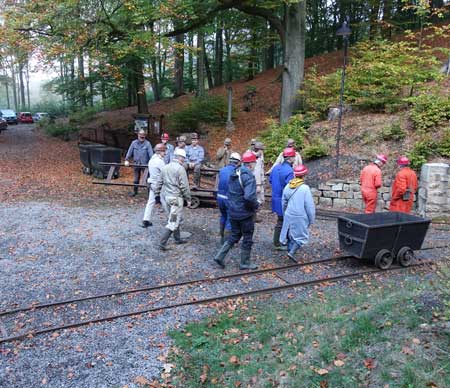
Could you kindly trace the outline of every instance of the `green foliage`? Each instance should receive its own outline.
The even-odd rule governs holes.
[[[308,145],[304,147],[302,151],[302,155],[303,159],[307,160],[311,160],[320,158],[329,155],[329,146],[319,138],[314,138],[312,142]]]
[[[72,124],[84,124],[92,120],[95,115],[99,110],[98,108],[94,107],[84,108],[83,110],[72,113],[69,117],[69,122]]]
[[[445,96],[435,93],[429,94],[425,92],[424,93],[409,99],[412,103],[411,118],[416,128],[420,130],[426,130],[446,123],[450,126],[450,96]]]
[[[57,117],[66,116],[69,112],[68,106],[62,103],[62,101],[42,101],[40,102],[31,106],[31,110],[33,113],[40,112],[47,112],[52,117]]]
[[[450,158],[450,128],[443,133],[441,137],[432,137],[429,135],[424,135],[420,141],[416,142],[412,150],[408,153],[411,163],[411,167],[416,170],[419,170],[422,165],[427,162],[430,158],[435,157],[441,157]]]
[[[361,110],[372,111],[383,111],[387,108],[393,110],[395,106],[399,107],[404,100],[413,89],[428,81],[440,79],[439,62],[430,50],[426,48],[419,49],[412,42],[366,41],[357,44],[350,54],[350,65],[348,66],[345,87],[345,102]],[[302,94],[306,104],[306,109],[320,112],[325,115],[329,107],[338,105],[342,69],[328,75],[319,76],[313,71],[308,73],[305,82],[305,87]]]
[[[314,120],[313,116],[299,114],[291,117],[287,123],[281,124],[274,120],[269,120],[267,129],[261,136],[261,140],[265,146],[265,159],[268,161],[274,162],[280,153],[285,147],[288,139],[291,138],[296,141],[296,146],[298,149],[302,149],[304,144],[304,137],[308,128],[310,127]]]
[[[70,135],[78,131],[78,128],[70,124],[58,123],[42,122],[41,126],[46,134],[53,137],[60,137],[64,139],[64,140],[68,140],[70,137]]]
[[[403,139],[406,137],[406,133],[401,127],[400,123],[397,122],[383,128],[381,134],[382,139],[386,141],[395,140],[393,141],[398,141]]]
[[[224,125],[227,117],[227,102],[225,98],[221,96],[204,96],[204,97],[193,99],[191,103],[185,108],[170,115],[169,120],[169,125],[172,130],[178,133],[190,131],[198,131],[200,127],[200,124],[211,124]]]
[[[450,263],[448,259],[439,264],[438,267],[437,274],[439,281],[434,283],[434,287],[439,294],[441,298],[443,304],[440,312],[444,320],[450,320]]]

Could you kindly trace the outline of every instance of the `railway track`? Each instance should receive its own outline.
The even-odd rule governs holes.
[[[279,273],[285,272],[303,267],[321,264],[325,265],[355,259],[351,256],[339,256],[300,263],[295,263],[283,266],[267,268],[241,273],[235,273],[216,277],[196,279],[175,283],[170,283],[134,289],[70,299],[56,301],[52,303],[34,304],[0,312],[0,344],[32,337],[42,334],[80,327],[127,317],[172,309],[185,306],[190,306],[261,294],[273,293],[292,288],[303,287],[326,282],[331,282],[365,276],[388,271],[404,270],[404,267],[394,266],[387,270],[382,270],[374,268],[356,272],[323,277],[302,281],[290,282]],[[259,277],[265,274],[270,274],[274,279],[281,280],[284,284],[256,289],[250,289],[246,291],[209,297],[195,298],[175,303],[136,309],[114,314],[106,314],[102,311],[100,316],[94,318],[79,320],[72,320],[68,323],[56,324],[45,322],[20,332],[14,329],[14,333],[8,334],[10,330],[1,322],[6,318],[10,321],[16,319],[30,323],[33,319],[25,319],[27,314],[35,314],[46,309],[50,310],[48,315],[64,314],[67,310],[78,313],[78,304],[105,299],[115,302],[119,296],[130,296],[137,293],[144,294],[166,289],[171,290],[197,284],[201,288],[205,285],[209,285],[238,278],[251,278]],[[422,267],[433,262],[428,261],[412,265],[408,268]],[[423,251],[435,249],[448,248],[447,244],[446,246],[423,248]]]

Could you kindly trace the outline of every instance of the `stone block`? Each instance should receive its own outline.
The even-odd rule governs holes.
[[[358,184],[350,184],[350,190],[354,192],[360,192],[361,190],[360,185]]]
[[[385,201],[390,201],[391,197],[391,194],[389,193],[383,193],[382,195],[382,199]]]
[[[337,192],[335,191],[331,191],[331,190],[329,191],[323,191],[323,197],[332,198],[337,198],[338,196]]]
[[[326,184],[330,186],[331,186],[341,183],[347,183],[344,180],[340,179],[333,179],[326,182]]]
[[[350,185],[348,184],[343,184],[343,191],[347,191],[346,192],[350,191]]]
[[[379,212],[384,210],[385,208],[385,201],[381,200],[377,200],[376,212],[377,211]]]
[[[333,200],[333,208],[346,208],[347,206],[347,200],[345,199],[336,198],[334,199]]]
[[[331,198],[327,198],[322,197],[318,198],[319,200],[319,204],[320,206],[324,206],[331,207],[332,205],[332,200]]]
[[[353,195],[354,195],[354,199],[356,199],[361,200],[362,198],[362,193],[360,192],[354,192]]]
[[[311,188],[311,192],[313,197],[318,197],[322,196],[322,191],[315,188]]]
[[[319,197],[313,197],[314,204],[317,205],[319,204]]]
[[[350,208],[361,210],[363,207],[363,203],[361,199],[351,199],[347,200],[347,206]]]
[[[389,193],[391,191],[390,187],[383,186],[377,190],[381,193]]]
[[[338,183],[334,185],[331,188],[331,190],[338,191],[342,191],[343,189],[343,183]]]
[[[426,182],[424,181],[428,182],[433,181],[437,179],[440,179],[440,176],[447,176],[448,178],[450,165],[443,163],[427,163],[422,166],[420,176],[420,180]]]
[[[353,199],[354,197],[354,193],[349,191],[342,191],[338,192],[338,198],[343,199]]]
[[[319,190],[330,190],[332,185],[331,185],[320,183],[318,187]]]

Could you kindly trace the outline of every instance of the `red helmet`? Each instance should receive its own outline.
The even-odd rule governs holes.
[[[283,157],[294,157],[296,156],[296,152],[294,148],[290,147],[291,148],[285,148],[283,152]]]
[[[299,176],[303,176],[307,174],[308,172],[308,168],[304,165],[299,165],[294,168],[294,174],[296,177]]]
[[[243,164],[244,163],[249,163],[256,162],[256,156],[253,152],[249,151],[246,151],[242,156],[241,160]]]
[[[169,140],[169,134],[167,133],[163,133],[161,136],[161,140]]]
[[[387,158],[384,154],[379,154],[375,156],[377,157],[376,158],[381,162],[384,164],[386,164],[388,159]]]
[[[405,156],[401,156],[397,161],[397,164],[400,165],[405,166],[410,164],[410,163],[409,159]]]

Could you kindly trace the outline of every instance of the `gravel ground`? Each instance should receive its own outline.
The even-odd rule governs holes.
[[[62,205],[35,202],[3,204],[0,213],[0,309],[4,310],[36,302],[45,302],[183,280],[236,272],[238,268],[239,250],[233,249],[224,272],[211,261],[218,246],[217,239],[218,220],[217,209],[187,210],[184,230],[193,233],[188,245],[178,246],[170,244],[171,250],[164,254],[154,248],[164,225],[164,215],[157,209],[155,225],[145,230],[139,227],[145,200],[143,195],[141,206],[103,206],[99,208],[66,207]],[[188,321],[200,319],[214,310],[208,307],[194,306],[170,310],[163,313],[154,313],[41,336],[21,342],[0,345],[0,387],[46,386],[51,387],[137,387],[140,375],[150,380],[159,377],[164,363],[164,355],[170,344],[165,332]],[[26,316],[10,321],[3,319],[4,325],[10,333],[37,322],[61,322],[61,318],[81,318],[89,312],[99,314],[106,310],[110,313],[125,311],[125,302],[134,309],[155,306],[195,297],[199,298],[246,289],[283,284],[282,280],[265,275],[252,279],[250,284],[241,278],[201,288],[185,287],[180,290],[162,291],[122,298],[123,302],[104,301],[99,304],[88,303],[74,307],[72,311],[60,310],[54,316],[43,313],[28,321]],[[335,221],[318,220],[311,232],[311,242],[299,255],[299,261],[338,255]],[[257,224],[254,252],[255,260],[262,266],[290,264],[285,258],[271,249],[271,236],[274,218],[268,211],[262,211],[262,223]],[[290,281],[301,281],[321,275],[346,273],[359,266],[365,269],[365,264],[350,259],[348,267],[321,265],[281,274]],[[448,230],[429,232],[425,245],[443,245],[448,237]],[[281,299],[303,297],[311,291],[290,290],[276,296]],[[443,256],[437,251],[432,251],[436,259]],[[429,252],[422,252],[420,256],[429,257]]]

